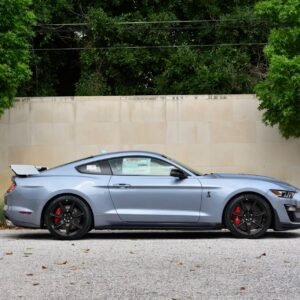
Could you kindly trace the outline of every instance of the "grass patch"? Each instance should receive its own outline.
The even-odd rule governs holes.
[[[4,206],[4,204],[2,200],[0,200],[0,228],[5,227],[6,227],[6,224],[3,210]]]

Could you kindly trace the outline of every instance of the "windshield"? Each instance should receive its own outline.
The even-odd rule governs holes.
[[[198,176],[201,176],[202,175],[199,171],[195,170],[194,169],[189,167],[182,163],[168,157],[165,157],[169,160],[175,163],[176,164],[177,164],[188,170],[194,174]]]

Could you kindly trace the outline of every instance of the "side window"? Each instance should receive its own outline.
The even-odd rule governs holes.
[[[76,167],[77,171],[78,171],[81,173],[91,174],[102,175],[111,175],[111,171],[107,161],[95,161],[97,162],[92,162],[82,165]]]
[[[155,158],[147,157],[124,157],[108,160],[111,167],[112,173],[115,175],[139,175],[160,176],[169,176],[172,168],[173,170],[175,167],[164,161]]]

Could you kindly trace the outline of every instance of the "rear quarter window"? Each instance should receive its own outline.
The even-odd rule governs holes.
[[[111,175],[111,170],[109,165],[107,161],[98,161],[96,162],[90,162],[76,167],[76,170],[81,173],[89,174],[102,175]]]

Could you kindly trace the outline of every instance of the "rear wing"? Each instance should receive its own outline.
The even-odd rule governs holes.
[[[36,166],[30,165],[11,165],[11,170],[18,176],[24,176],[35,175],[40,174],[40,172],[47,170],[47,167]]]

